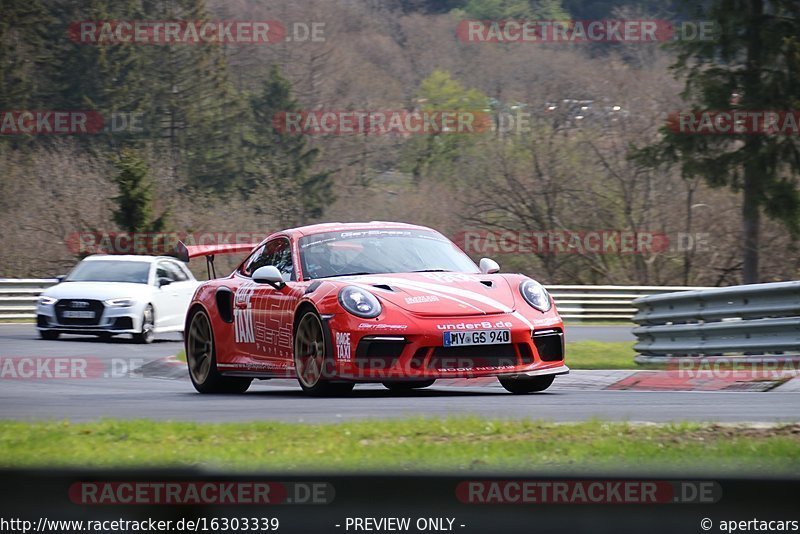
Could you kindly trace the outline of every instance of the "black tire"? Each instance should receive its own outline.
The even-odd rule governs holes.
[[[189,323],[188,338],[186,345],[186,356],[190,379],[194,387],[198,392],[206,394],[240,394],[245,392],[253,380],[248,378],[226,377],[220,374],[216,365],[216,355],[214,337],[210,321],[205,311],[199,310],[192,315]]]
[[[415,380],[391,381],[383,382],[384,387],[394,392],[408,392],[416,389],[420,389],[428,387],[434,384],[436,380],[430,379],[432,380]]]
[[[142,329],[140,333],[133,334],[133,339],[136,343],[145,344],[153,343],[152,342],[154,338],[154,333],[153,331],[155,323],[154,311],[152,305],[148,304],[143,312],[142,325]]]
[[[332,356],[327,353],[325,338],[325,331],[319,316],[315,311],[308,311],[302,316],[295,329],[293,358],[295,366],[296,376],[303,391],[314,396],[340,396],[351,392],[355,384],[351,382],[332,382],[327,375],[327,369],[332,368]]]
[[[60,332],[56,331],[48,330],[39,330],[39,335],[41,339],[46,340],[57,340],[60,336]]]
[[[542,376],[519,378],[507,378],[499,377],[499,381],[504,388],[511,393],[516,394],[526,394],[544,391],[551,386],[555,378],[555,375]]]

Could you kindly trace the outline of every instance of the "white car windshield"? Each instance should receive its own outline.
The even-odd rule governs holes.
[[[117,282],[147,284],[149,279],[150,263],[137,261],[99,260],[93,261],[83,261],[77,265],[64,281],[69,282]]]
[[[478,269],[472,260],[447,239],[437,233],[411,230],[365,230],[361,231],[330,232],[306,236],[299,240],[300,257],[305,280],[350,275],[444,271],[478,273]]]

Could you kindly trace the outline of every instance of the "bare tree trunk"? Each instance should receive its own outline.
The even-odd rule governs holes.
[[[743,284],[758,283],[759,275],[759,211],[761,202],[760,193],[759,174],[764,171],[760,160],[761,142],[751,137],[745,141],[745,151],[746,159],[744,164],[742,221],[743,259]],[[761,34],[760,33],[764,9],[763,0],[750,0],[748,4],[750,20],[747,30],[748,35],[746,67],[743,77],[744,100],[745,108],[750,107],[750,101],[756,99],[759,91],[762,48]]]
[[[744,172],[743,203],[742,211],[743,267],[743,284],[757,283],[759,279],[759,238],[760,216],[757,181],[758,181],[757,171],[752,164],[746,164]]]

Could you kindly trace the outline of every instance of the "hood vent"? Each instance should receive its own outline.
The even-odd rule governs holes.
[[[390,286],[386,284],[373,284],[372,287],[373,287],[387,291],[393,292],[396,290]]]
[[[481,284],[482,284],[487,287],[492,288],[493,286],[493,282],[490,280],[481,280]]]

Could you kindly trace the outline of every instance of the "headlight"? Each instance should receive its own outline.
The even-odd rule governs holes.
[[[364,318],[373,318],[378,316],[382,312],[380,303],[376,297],[370,292],[354,286],[346,286],[340,290],[338,297],[340,303],[345,310],[354,315]]]
[[[52,305],[56,303],[57,299],[51,297],[45,296],[41,296],[38,301],[39,306],[40,305]]]
[[[135,301],[131,298],[118,298],[116,299],[111,299],[104,301],[107,306],[114,307],[130,307],[134,305]]]
[[[528,280],[521,283],[519,288],[520,292],[528,304],[544,313],[550,310],[552,306],[551,300],[549,294],[543,286],[534,280]]]

